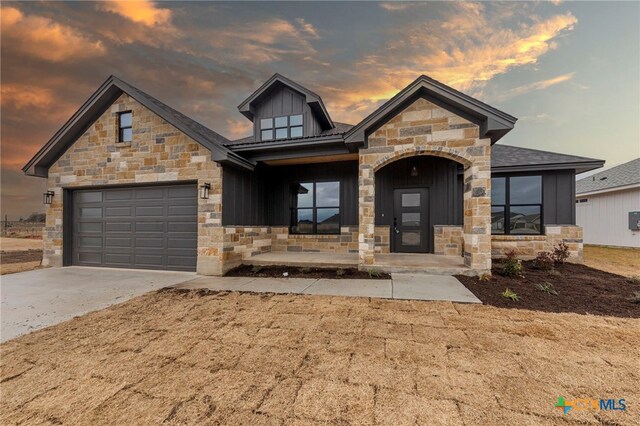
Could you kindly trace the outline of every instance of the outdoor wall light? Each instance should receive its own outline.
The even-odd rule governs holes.
[[[208,199],[211,186],[210,183],[205,183],[200,186],[200,198],[203,199]]]
[[[412,163],[410,171],[410,176],[413,177],[417,177],[418,175],[418,170],[416,162]]]
[[[56,194],[52,191],[48,191],[44,193],[43,194],[43,203],[47,205],[53,204],[52,203],[53,196]]]

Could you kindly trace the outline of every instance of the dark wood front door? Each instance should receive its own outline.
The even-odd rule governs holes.
[[[393,251],[397,252],[414,253],[426,253],[428,250],[429,232],[428,221],[428,192],[426,188],[416,188],[412,189],[394,189],[394,213],[392,234],[394,242]]]

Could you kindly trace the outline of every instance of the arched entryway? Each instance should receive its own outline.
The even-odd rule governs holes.
[[[378,240],[376,243],[378,252],[403,253],[436,253],[443,254],[441,246],[436,250],[435,234],[444,226],[458,226],[461,230],[464,214],[463,196],[464,188],[464,165],[450,159],[428,155],[415,155],[410,157],[404,157],[388,163],[375,172],[375,223]],[[388,238],[380,238],[385,232],[389,233]],[[388,247],[383,246],[388,243]]]

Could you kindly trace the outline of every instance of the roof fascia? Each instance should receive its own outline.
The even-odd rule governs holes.
[[[250,145],[236,148],[235,151],[240,152],[247,159],[253,161],[262,161],[309,157],[311,156],[345,154],[350,153],[342,138],[324,138],[326,139],[303,140],[296,143],[286,142],[266,145]]]
[[[563,163],[544,164],[526,165],[500,166],[492,166],[491,169],[492,173],[501,173],[524,172],[532,171],[537,172],[553,170],[574,170],[576,174],[587,172],[602,167],[605,161],[599,160],[597,161]]]
[[[640,183],[636,183],[634,184],[624,185],[603,189],[585,192],[580,193],[576,192],[576,197],[581,196],[586,196],[603,194],[608,193],[628,190],[633,189],[640,188]]]

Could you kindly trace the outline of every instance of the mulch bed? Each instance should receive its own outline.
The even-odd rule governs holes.
[[[41,261],[43,253],[42,250],[23,250],[19,251],[0,251],[0,262],[4,264],[22,263],[29,262],[37,261]]]
[[[287,278],[317,278],[340,279],[391,279],[390,275],[386,273],[381,273],[370,274],[366,271],[360,271],[355,268],[311,268],[286,266],[282,265],[264,266],[242,265],[227,272],[225,276],[248,277],[259,277],[284,278],[284,273],[288,273]]]
[[[523,262],[523,277],[507,277],[500,275],[502,265],[496,264],[492,271],[493,275],[489,281],[482,281],[477,277],[455,276],[485,304],[503,308],[516,308],[550,312],[568,312],[582,314],[605,315],[620,317],[640,318],[640,304],[631,300],[635,292],[640,292],[640,285],[637,281],[582,265],[569,263],[558,265],[551,271],[536,269],[531,262]],[[556,295],[540,290],[536,285],[549,283],[558,294]],[[508,288],[519,296],[519,301],[514,301],[501,295]]]

